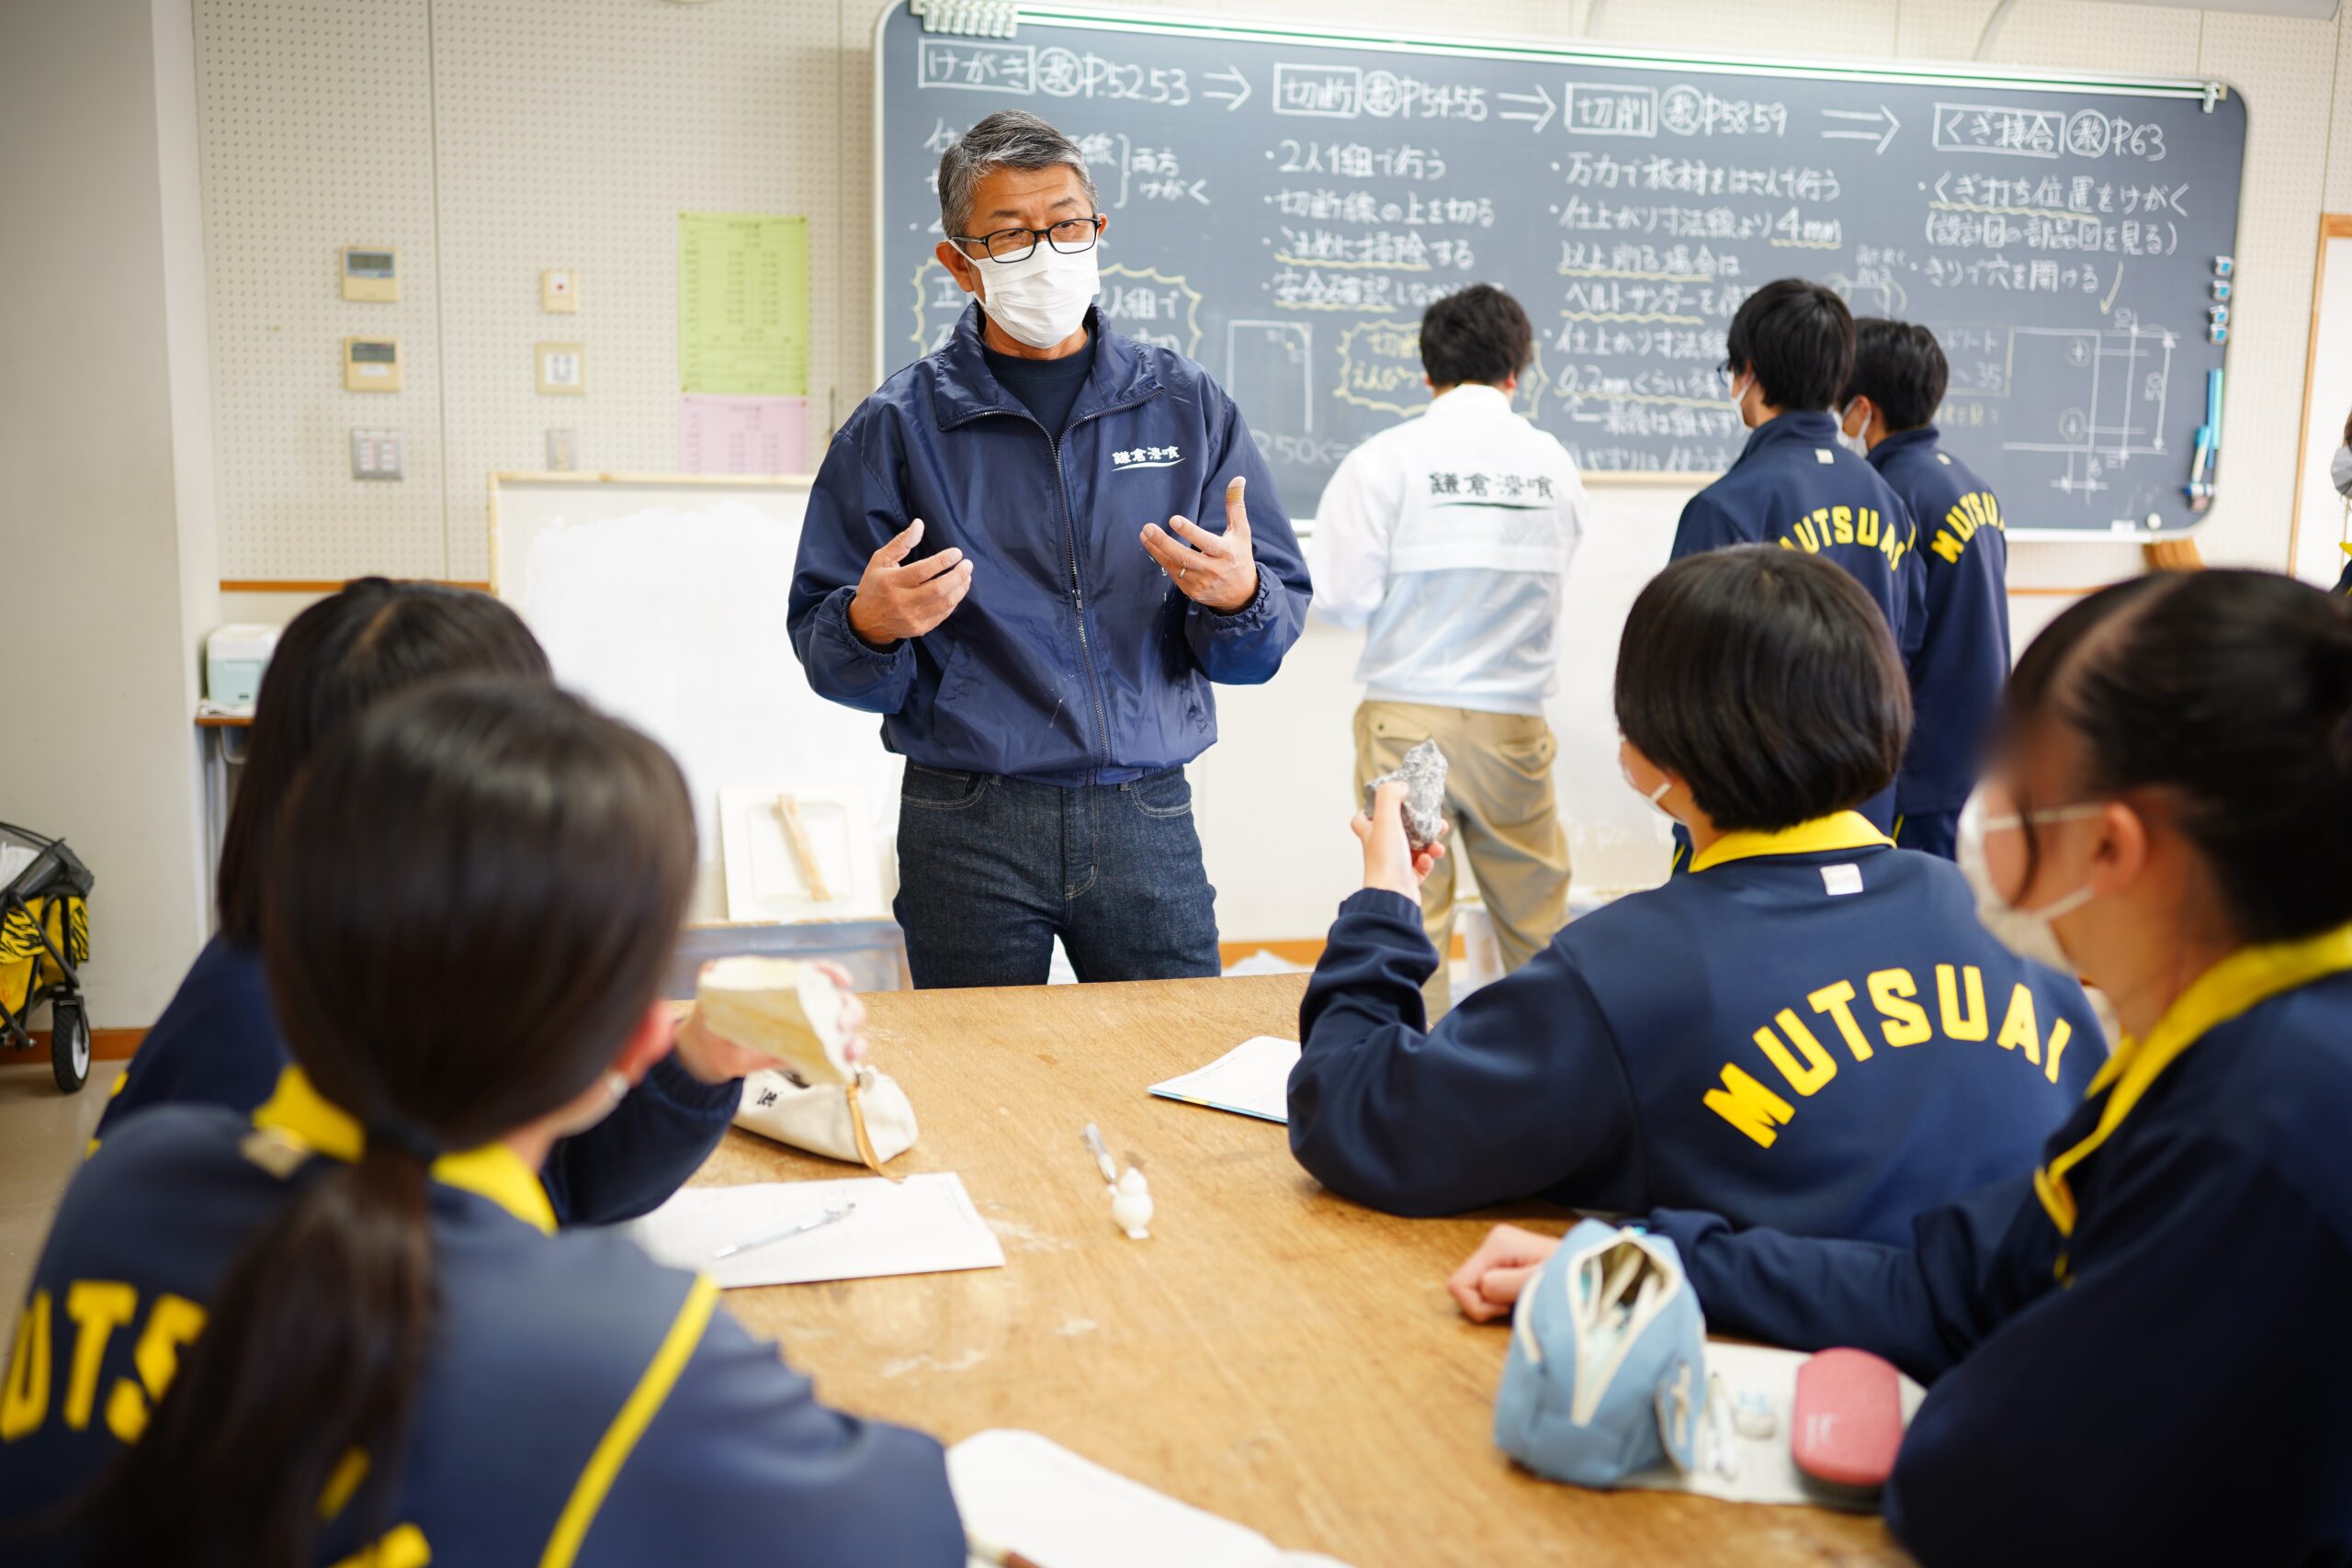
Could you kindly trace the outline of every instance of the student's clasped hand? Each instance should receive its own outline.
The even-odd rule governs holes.
[[[755,1071],[780,1067],[777,1058],[771,1054],[737,1043],[708,1027],[699,1007],[690,1010],[677,1025],[673,1045],[679,1065],[699,1081],[713,1084],[743,1077]],[[867,1010],[854,991],[854,981],[846,970],[834,963],[820,961],[811,965],[838,987],[844,996],[838,1022],[848,1037],[842,1055],[853,1066],[864,1063],[870,1050],[862,1032]]]
[[[1363,846],[1364,861],[1363,888],[1393,891],[1419,902],[1420,884],[1446,851],[1441,841],[1419,852],[1413,851],[1406,833],[1403,808],[1408,791],[1404,784],[1383,784],[1376,793],[1373,816],[1357,813],[1350,826]],[[1440,824],[1441,836],[1447,825]]]
[[[1212,610],[1228,614],[1246,608],[1258,594],[1258,575],[1245,502],[1245,479],[1238,475],[1228,483],[1225,499],[1227,525],[1223,535],[1212,534],[1183,516],[1171,516],[1166,528],[1149,524],[1140,532],[1143,546],[1184,595]]]
[[[1494,1228],[1474,1254],[1450,1278],[1446,1286],[1465,1316],[1477,1323],[1487,1323],[1510,1314],[1527,1283],[1558,1247],[1558,1239],[1502,1224]]]

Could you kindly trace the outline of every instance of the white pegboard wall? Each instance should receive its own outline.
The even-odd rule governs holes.
[[[828,396],[839,384],[845,353],[866,359],[856,321],[834,309],[841,227],[863,220],[864,200],[845,197],[841,175],[845,137],[866,138],[840,116],[836,6],[773,0],[678,6],[639,0],[435,0],[449,440],[448,558],[452,576],[476,579],[486,570],[486,474],[542,468],[547,428],[576,428],[581,468],[666,473],[678,468],[677,220],[682,210],[798,214],[809,219],[811,462],[821,456]],[[587,396],[539,396],[534,388],[533,344],[575,340],[587,345]],[[578,270],[580,310],[571,316],[540,311],[539,271],[559,265]]]
[[[216,434],[221,575],[227,579],[334,579],[372,571],[439,576],[444,569],[427,0],[369,0],[364,5],[288,0],[198,0],[197,30],[202,191]],[[346,303],[339,297],[339,247],[351,243],[398,246],[402,298],[395,304]],[[343,390],[340,347],[345,335],[396,334],[404,360],[401,392],[364,395]],[[353,482],[349,476],[349,428],[400,428],[407,441],[408,479],[399,484]]]

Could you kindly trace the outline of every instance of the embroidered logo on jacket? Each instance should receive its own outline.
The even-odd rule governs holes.
[[[1148,468],[1162,468],[1174,466],[1182,460],[1179,447],[1172,446],[1148,446],[1115,451],[1112,454],[1114,470]]]

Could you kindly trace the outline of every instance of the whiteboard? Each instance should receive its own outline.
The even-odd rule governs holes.
[[[879,717],[831,704],[810,690],[788,640],[785,608],[810,482],[808,479],[503,473],[492,476],[490,557],[492,592],[518,611],[546,649],[559,682],[662,741],[680,762],[695,807],[701,870],[689,919],[726,919],[718,793],[729,785],[794,784],[854,789],[868,800],[877,876],[887,897],[896,886],[892,855],[900,761],[879,744]]]

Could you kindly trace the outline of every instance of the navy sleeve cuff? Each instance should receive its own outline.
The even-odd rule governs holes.
[[[1417,931],[1424,930],[1421,905],[1390,889],[1364,888],[1342,900],[1339,912],[1342,917],[1352,914],[1383,915],[1411,925]]]
[[[1192,615],[1204,618],[1215,634],[1221,636],[1246,634],[1262,628],[1270,615],[1273,587],[1271,571],[1261,563],[1258,569],[1258,581],[1255,594],[1248,604],[1231,612],[1216,611],[1194,602],[1191,606]]]
[[[825,625],[834,635],[835,642],[857,659],[876,667],[879,672],[891,671],[903,658],[910,657],[910,644],[903,638],[884,649],[876,649],[858,635],[849,620],[849,607],[856,593],[853,586],[838,592],[824,604],[820,613]]]
[[[710,1085],[695,1077],[673,1054],[656,1064],[634,1092],[649,1094],[688,1113],[706,1119],[721,1114],[729,1121],[741,1103],[742,1078],[732,1078]]]

